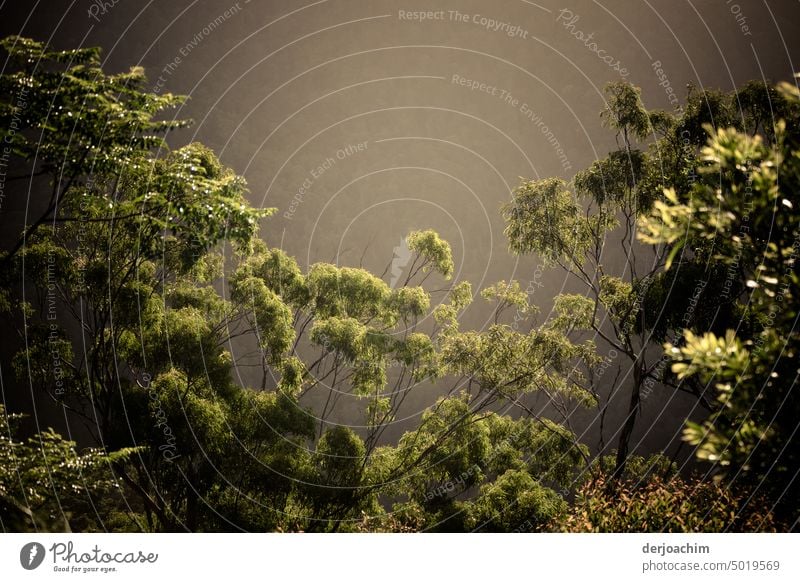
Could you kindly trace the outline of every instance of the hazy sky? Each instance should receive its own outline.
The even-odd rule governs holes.
[[[786,80],[800,67],[798,1],[718,0],[490,1],[214,0],[144,0],[17,1],[0,3],[2,35],[15,33],[49,41],[55,48],[102,45],[108,70],[118,71],[133,65],[145,66],[153,91],[189,94],[191,99],[176,116],[194,118],[194,126],[173,136],[175,146],[196,139],[214,148],[225,163],[247,177],[254,205],[277,207],[279,212],[265,224],[264,237],[296,256],[303,265],[322,260],[383,270],[407,231],[433,227],[452,243],[458,280],[470,280],[476,290],[500,279],[518,278],[525,288],[535,279],[534,301],[544,304],[567,283],[562,273],[538,269],[536,257],[518,260],[507,254],[499,208],[521,177],[570,176],[614,147],[613,135],[599,126],[603,84],[624,78],[641,87],[646,106],[671,109],[684,97],[687,83],[729,90],[751,78]],[[476,306],[468,313],[465,325],[482,327],[488,312]],[[645,404],[645,417],[655,418],[667,403]],[[647,435],[649,446],[659,447],[664,435]]]

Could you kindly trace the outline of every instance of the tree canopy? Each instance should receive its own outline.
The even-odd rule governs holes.
[[[648,111],[638,89],[626,83],[610,84],[601,120],[617,137],[618,148],[568,180],[523,180],[502,209],[511,253],[535,254],[581,283],[583,292],[556,295],[552,315],[543,320],[518,281],[501,281],[475,291],[467,281],[454,282],[452,247],[431,229],[407,233],[410,265],[397,286],[360,267],[320,262],[304,268],[292,257],[259,238],[273,209],[252,208],[245,180],[201,143],[170,149],[163,135],[190,122],[162,119],[184,97],[147,92],[142,69],[109,76],[101,69],[98,49],[54,51],[31,39],[11,37],[1,41],[16,67],[0,76],[2,135],[12,146],[20,176],[40,195],[39,214],[22,226],[18,239],[4,254],[0,303],[7,327],[25,338],[12,362],[19,388],[47,396],[88,427],[93,442],[77,444],[41,427],[20,438],[17,416],[0,407],[0,522],[5,530],[160,531],[518,531],[767,530],[787,527],[797,518],[797,316],[798,182],[800,175],[797,89],[750,84],[734,94],[691,90],[680,112]],[[644,392],[654,385],[691,394],[707,410],[707,421],[686,424],[685,439],[705,463],[702,475],[682,475],[664,455],[644,456],[629,450]],[[582,442],[569,424],[572,411],[584,408],[604,417],[612,392],[627,388],[627,412],[612,444]],[[411,393],[430,392],[432,385],[439,396],[398,439],[386,437]],[[461,316],[473,301],[486,301],[494,316],[485,330],[462,329]],[[598,374],[611,349],[630,380]],[[607,267],[611,243],[628,259],[622,272]],[[348,427],[335,422],[338,411],[354,402],[357,416]],[[247,386],[238,371],[255,368],[261,381]],[[547,415],[529,405],[534,396],[549,402]]]

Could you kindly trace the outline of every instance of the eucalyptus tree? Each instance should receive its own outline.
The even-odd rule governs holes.
[[[503,210],[510,250],[517,254],[536,254],[546,263],[561,269],[584,290],[580,294],[563,293],[555,298],[555,304],[574,326],[591,330],[608,351],[603,367],[619,367],[622,377],[595,373],[595,362],[586,362],[587,388],[595,394],[607,393],[609,402],[627,385],[629,392],[623,422],[616,430],[616,476],[623,475],[630,450],[630,444],[644,396],[660,384],[694,395],[708,411],[716,406],[697,381],[675,381],[660,344],[680,337],[683,329],[716,329],[735,317],[735,298],[742,288],[738,279],[725,281],[726,266],[709,259],[714,249],[706,249],[684,261],[682,270],[666,270],[681,248],[675,245],[642,245],[636,238],[638,218],[649,213],[654,203],[664,201],[664,188],[672,188],[680,197],[689,195],[697,178],[699,148],[705,141],[705,125],[711,121],[718,127],[747,127],[752,131],[764,131],[764,103],[771,97],[767,89],[753,84],[731,94],[690,89],[686,104],[677,112],[649,111],[642,104],[639,89],[623,81],[606,86],[606,106],[600,118],[614,132],[618,148],[566,181],[562,179],[523,180]],[[608,267],[615,257],[623,261],[621,269]],[[600,415],[603,420],[609,403],[602,404]]]
[[[6,95],[0,104],[6,141],[13,144],[14,163],[41,204],[41,214],[27,224],[4,257],[2,311],[23,340],[13,362],[18,381],[49,397],[83,421],[101,451],[111,453],[103,467],[114,486],[96,526],[131,530],[331,530],[356,527],[365,515],[383,515],[380,498],[392,490],[410,502],[425,496],[417,487],[443,485],[468,459],[481,467],[469,483],[484,490],[486,498],[462,523],[484,521],[503,508],[496,502],[501,492],[531,490],[530,498],[512,520],[522,517],[540,499],[551,509],[564,502],[548,485],[565,483],[578,449],[570,432],[544,419],[519,424],[492,411],[503,401],[538,389],[586,398],[563,378],[568,360],[582,357],[590,347],[572,344],[554,324],[525,335],[498,321],[487,333],[459,330],[458,317],[473,298],[468,283],[454,284],[436,307],[423,286],[432,276],[445,283],[454,272],[451,247],[433,231],[410,232],[407,241],[414,258],[402,285],[395,288],[363,269],[319,262],[303,271],[294,259],[257,238],[259,222],[273,211],[254,209],[247,202],[245,181],[200,143],[169,150],[162,135],[188,122],[157,120],[183,97],[147,93],[142,69],[119,75],[103,74],[98,50],[55,51],[28,39],[13,37],[2,42],[16,68],[0,77]],[[434,382],[451,382],[451,389],[395,447],[383,437],[410,393]],[[330,419],[344,395],[361,403],[363,429],[335,426]],[[483,293],[502,308],[514,303],[525,312],[517,287],[502,284]],[[261,382],[253,387],[242,385],[238,369],[253,363],[261,370]],[[512,454],[504,433],[520,433],[519,451]],[[79,455],[74,444],[64,443],[59,450]],[[549,465],[556,449],[568,459]],[[437,463],[452,456],[444,473]],[[428,498],[425,512],[437,504]]]
[[[101,527],[102,519],[96,500],[108,495],[118,487],[111,470],[111,464],[122,462],[136,451],[123,449],[109,455],[98,449],[77,450],[76,443],[66,440],[51,429],[41,431],[25,439],[20,438],[20,425],[24,415],[9,413],[0,403],[0,528],[3,532],[92,530]]]
[[[94,47],[60,51],[28,38],[12,36],[1,40],[0,45],[9,54],[5,71],[0,77],[0,137],[13,153],[17,174],[6,177],[7,183],[28,182],[28,190],[47,189],[47,195],[32,201],[21,234],[2,258],[5,266],[23,248],[27,239],[43,226],[54,221],[62,222],[75,219],[59,211],[60,207],[69,204],[76,206],[83,197],[106,195],[123,168],[137,166],[142,155],[164,146],[163,136],[169,131],[188,125],[187,120],[158,120],[157,116],[183,103],[185,98],[167,93],[159,95],[145,90],[146,80],[142,67],[134,67],[124,73],[109,75],[102,71],[100,50]],[[106,184],[93,185],[97,178]]]
[[[404,516],[412,507],[427,525],[436,528],[450,510],[461,518],[442,527],[464,528],[465,513],[458,510],[455,497],[473,486],[488,486],[508,470],[529,470],[529,476],[513,482],[539,488],[559,483],[563,486],[587,454],[570,431],[539,417],[536,425],[497,416],[493,410],[528,393],[549,390],[552,395],[586,400],[591,397],[565,378],[571,362],[590,357],[594,346],[571,343],[557,324],[522,334],[509,325],[495,322],[486,332],[461,331],[457,318],[473,299],[469,283],[452,285],[441,303],[431,309],[431,295],[420,284],[434,274],[446,281],[453,269],[450,246],[432,231],[416,231],[406,237],[414,258],[403,286],[395,288],[364,270],[318,262],[303,273],[295,261],[280,251],[260,244],[244,259],[231,278],[231,297],[248,311],[233,334],[254,333],[260,347],[257,355],[262,371],[262,389],[288,391],[301,403],[322,390],[325,402],[313,412],[318,420],[316,471],[291,502],[295,509],[305,504],[310,528],[354,527],[362,513],[383,515],[376,499],[383,494],[401,498],[394,507]],[[449,386],[448,394],[422,415],[419,426],[405,434],[395,446],[380,441],[409,394],[432,382]],[[490,426],[510,425],[527,432],[514,456],[516,460],[490,472],[492,448],[482,445]],[[328,419],[343,396],[363,401],[363,434],[338,426],[327,428]],[[534,311],[517,285],[502,283],[483,292],[487,299],[498,301],[500,310],[515,302],[521,311]],[[469,478],[453,487],[447,486],[472,467]],[[495,435],[495,443],[506,450],[512,445]],[[439,486],[447,489],[441,495],[428,495]],[[559,457],[551,468],[543,461]],[[561,496],[548,488],[549,495]]]
[[[399,287],[361,268],[325,262],[302,268],[295,259],[259,238],[260,223],[274,211],[249,206],[245,181],[200,143],[169,149],[162,135],[188,122],[158,120],[183,97],[147,93],[142,69],[119,75],[103,74],[97,50],[55,51],[31,40],[13,37],[2,42],[17,67],[0,76],[0,115],[18,167],[43,211],[29,222],[5,255],[0,308],[22,341],[13,362],[19,386],[48,396],[86,424],[97,448],[82,452],[53,433],[40,433],[44,464],[36,464],[34,441],[3,440],[0,454],[20,458],[16,466],[37,483],[36,496],[26,502],[10,489],[9,473],[0,473],[3,519],[21,509],[53,523],[97,500],[90,494],[104,491],[94,520],[67,519],[80,529],[172,531],[548,530],[568,513],[566,500],[592,459],[567,423],[573,406],[596,407],[598,390],[591,372],[601,359],[587,333],[595,333],[632,361],[635,383],[616,467],[623,471],[640,392],[648,378],[666,381],[661,362],[648,359],[645,346],[670,339],[667,331],[688,326],[677,315],[692,298],[667,292],[692,280],[685,266],[708,256],[682,257],[682,269],[662,272],[680,249],[674,240],[656,249],[645,270],[633,241],[636,217],[662,204],[664,184],[683,195],[692,190],[695,145],[685,148],[684,131],[693,145],[705,111],[692,94],[683,117],[643,110],[633,87],[612,85],[606,120],[622,139],[620,149],[575,177],[574,194],[562,180],[524,181],[505,210],[512,251],[537,253],[568,270],[588,287],[589,295],[563,294],[555,298],[554,316],[543,322],[518,281],[499,281],[478,294],[495,308],[489,325],[483,330],[461,329],[461,317],[478,295],[467,282],[450,282],[454,268],[451,246],[432,230],[410,232],[406,241],[413,258]],[[386,438],[410,396],[435,390],[441,395],[396,442]],[[625,274],[610,274],[603,266],[603,239],[615,231],[632,258]],[[92,471],[87,486],[62,497],[62,474],[44,474],[51,457],[68,471],[78,465]],[[764,100],[755,88],[742,98],[752,131],[765,133]],[[529,395],[544,394],[557,416],[548,418],[525,404]],[[634,145],[652,129],[660,136],[645,154]],[[728,95],[711,98],[719,118],[731,109]],[[336,424],[345,401],[350,415],[350,427]],[[695,393],[703,383],[683,381],[675,386]]]
[[[674,372],[681,381],[697,380],[714,393],[719,406],[711,417],[702,423],[687,423],[683,438],[696,447],[698,458],[712,463],[713,471],[732,485],[747,485],[755,495],[767,495],[773,507],[787,524],[796,528],[800,470],[798,424],[798,340],[797,323],[800,292],[797,265],[800,231],[798,191],[800,187],[800,135],[798,131],[800,95],[795,84],[785,83],[768,95],[773,111],[781,112],[783,119],[768,117],[763,107],[743,129],[710,129],[697,179],[688,196],[670,190],[642,220],[641,237],[645,243],[668,245],[681,250],[681,258],[672,263],[672,271],[682,271],[683,265],[711,247],[714,260],[722,264],[740,292],[735,294],[736,319],[726,328],[695,333],[687,329],[679,340],[665,346]],[[752,98],[744,102],[755,109]]]

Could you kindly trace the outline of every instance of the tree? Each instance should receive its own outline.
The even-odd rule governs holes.
[[[200,143],[169,149],[162,134],[187,122],[159,122],[159,115],[183,98],[146,93],[143,70],[110,77],[101,71],[97,49],[57,52],[31,40],[12,37],[3,42],[18,68],[0,77],[0,108],[17,163],[43,200],[42,211],[3,257],[0,311],[26,341],[12,362],[19,383],[49,397],[87,425],[97,448],[81,453],[55,433],[38,433],[28,442],[10,434],[1,450],[35,494],[22,500],[10,484],[17,472],[0,473],[1,518],[12,527],[60,527],[65,514],[71,528],[131,531],[545,531],[559,528],[571,515],[567,500],[578,486],[594,487],[612,472],[618,482],[643,468],[653,473],[662,460],[642,461],[627,450],[642,391],[650,380],[673,382],[652,352],[680,331],[713,331],[741,313],[738,291],[749,281],[737,277],[730,300],[716,302],[717,311],[696,310],[689,324],[675,314],[696,298],[669,290],[686,287],[716,247],[699,233],[680,259],[681,270],[669,268],[683,247],[677,239],[655,248],[645,271],[638,266],[645,248],[633,246],[637,219],[686,203],[694,190],[695,145],[686,150],[682,132],[702,131],[702,97],[691,92],[685,115],[644,111],[635,88],[614,84],[604,119],[620,135],[620,149],[577,175],[571,186],[559,180],[524,181],[505,210],[512,251],[538,253],[585,283],[589,295],[563,294],[555,298],[554,316],[542,322],[518,281],[502,281],[474,293],[468,282],[449,283],[454,261],[450,245],[432,230],[409,232],[410,266],[397,286],[362,268],[322,262],[302,268],[295,259],[258,238],[262,220],[273,212],[248,205],[246,182]],[[598,406],[597,349],[591,332],[630,360],[635,384],[613,472],[569,428],[573,408]],[[435,384],[441,395],[398,440],[385,438],[408,396]],[[620,275],[605,272],[603,240],[616,232],[629,252],[630,269]],[[492,324],[482,331],[461,328],[460,316],[478,295],[494,307]],[[766,133],[763,96],[752,86],[743,91],[748,131]],[[68,473],[80,466],[91,472],[85,485],[62,496],[66,475],[46,472],[51,461]],[[356,427],[339,426],[333,421],[345,398],[357,408]],[[675,387],[703,396],[701,382],[679,368]],[[533,395],[544,395],[556,411],[550,419],[528,405]],[[731,109],[731,95],[707,94],[720,116]],[[636,148],[653,130],[658,135],[646,152]],[[253,386],[242,380],[243,368],[258,370]],[[95,503],[98,518],[85,517],[87,503]],[[672,483],[651,485],[668,497]],[[784,141],[782,129],[768,135]],[[658,512],[678,511],[660,503]]]
[[[681,270],[684,262],[705,254],[726,267],[729,278],[735,279],[737,319],[726,331],[697,333],[686,330],[681,340],[665,346],[673,361],[672,370],[680,380],[698,380],[715,391],[719,406],[705,423],[688,423],[683,438],[696,447],[698,457],[713,464],[713,471],[728,483],[744,483],[768,498],[781,518],[796,523],[800,464],[797,418],[800,408],[797,387],[798,332],[797,325],[799,295],[797,261],[800,226],[797,210],[800,173],[800,145],[797,122],[800,94],[794,85],[782,84],[780,95],[770,92],[785,119],[767,123],[762,108],[747,127],[752,134],[732,128],[714,130],[708,126],[709,140],[703,151],[699,178],[687,197],[670,190],[642,221],[642,239],[647,243],[671,245],[683,253],[672,269]]]
[[[13,37],[4,43],[20,69],[1,78],[10,91],[3,110],[8,118],[20,115],[13,96],[25,87],[25,119],[7,134],[15,143],[16,159],[33,177],[50,176],[52,199],[39,219],[28,226],[7,256],[2,299],[3,312],[28,340],[13,360],[17,377],[84,419],[98,445],[109,451],[134,451],[111,464],[131,511],[114,514],[116,529],[163,531],[245,528],[335,530],[361,519],[362,511],[378,512],[377,500],[391,481],[442,455],[438,442],[484,419],[481,413],[510,395],[538,388],[530,374],[558,391],[564,362],[580,353],[553,328],[529,337],[497,324],[490,337],[458,330],[456,317],[472,300],[469,285],[455,285],[433,313],[438,323],[423,331],[418,323],[431,313],[431,297],[420,285],[434,275],[448,280],[453,270],[451,247],[433,231],[411,232],[407,241],[414,258],[403,286],[395,288],[363,269],[320,263],[303,272],[292,258],[257,239],[258,222],[272,211],[251,209],[245,198],[247,184],[200,143],[170,151],[156,133],[185,124],[154,121],[155,114],[182,98],[146,94],[142,70],[115,77],[102,73],[97,50],[54,52],[33,41]],[[382,435],[411,390],[422,381],[457,373],[470,376],[473,393],[452,401],[473,403],[449,424],[422,428],[432,439],[424,449],[409,449],[389,468],[374,458]],[[327,422],[343,393],[363,401],[366,432],[360,435]],[[257,390],[235,383],[235,367],[253,364],[263,370]],[[312,412],[304,403],[317,390],[328,391],[323,408]],[[256,349],[233,361],[233,342],[251,342]],[[490,349],[490,340],[508,343],[502,359]],[[551,346],[561,351],[552,364],[544,355]],[[523,350],[533,358],[513,359],[513,350]],[[551,427],[570,446],[574,437]],[[387,473],[387,481],[377,480],[378,466]],[[25,279],[25,296],[13,289]],[[41,134],[51,145],[39,151]],[[80,139],[64,139],[69,131]]]
[[[0,76],[0,90],[4,96],[0,104],[0,138],[11,148],[23,171],[7,180],[27,180],[32,186],[44,180],[49,193],[36,218],[26,224],[18,240],[5,255],[3,262],[5,267],[37,230],[48,222],[75,219],[55,211],[63,205],[79,206],[81,197],[108,194],[108,182],[93,188],[94,177],[104,182],[112,180],[126,167],[136,167],[142,156],[165,145],[161,136],[171,130],[187,126],[187,121],[158,121],[154,119],[159,113],[181,104],[184,98],[167,93],[160,95],[144,91],[146,79],[142,67],[135,67],[126,73],[107,75],[102,71],[98,47],[61,51],[53,50],[34,40],[17,36],[3,38],[2,47],[9,55],[9,71]]]
[[[98,449],[90,449],[80,452],[76,449],[76,443],[65,440],[51,429],[37,433],[25,440],[17,440],[18,424],[23,415],[7,413],[4,406],[0,404],[0,526],[4,532],[35,531],[70,531],[74,528],[91,529],[102,527],[102,518],[92,500],[119,487],[111,469],[112,463],[122,462],[135,451],[121,450],[109,455]]]
[[[671,244],[646,247],[637,240],[637,221],[663,202],[663,188],[671,188],[675,196],[685,199],[693,190],[700,146],[705,140],[705,122],[711,120],[719,127],[745,125],[755,131],[764,127],[764,100],[770,92],[751,83],[740,93],[698,92],[691,88],[685,108],[676,113],[645,110],[638,89],[623,81],[606,86],[607,105],[600,117],[616,134],[618,149],[576,174],[571,183],[555,178],[522,181],[503,211],[510,248],[516,254],[535,253],[549,264],[560,267],[585,289],[585,295],[563,293],[555,298],[555,307],[570,333],[582,329],[591,330],[614,355],[604,359],[626,358],[619,366],[624,375],[602,390],[607,396],[600,413],[602,419],[611,400],[627,382],[630,392],[625,419],[618,431],[615,476],[622,476],[630,451],[630,443],[644,395],[659,383],[694,395],[708,411],[714,408],[698,382],[674,381],[660,344],[680,336],[683,330],[723,328],[736,317],[735,298],[742,287],[724,277],[726,266],[708,260],[711,248],[684,259],[681,271],[667,269],[680,248]],[[607,383],[608,375],[597,379],[593,362],[587,362],[588,390],[601,397],[600,385]],[[609,244],[618,243],[617,254],[626,260],[620,272],[608,270]],[[734,104],[742,102],[741,117],[736,119]]]

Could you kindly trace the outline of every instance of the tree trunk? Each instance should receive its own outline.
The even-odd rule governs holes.
[[[634,362],[633,369],[634,384],[631,391],[631,395],[629,403],[628,414],[621,430],[617,450],[616,461],[613,478],[618,479],[623,476],[626,466],[628,458],[629,443],[632,436],[639,410],[641,401],[641,395],[640,391],[642,380],[642,371],[638,359]]]

